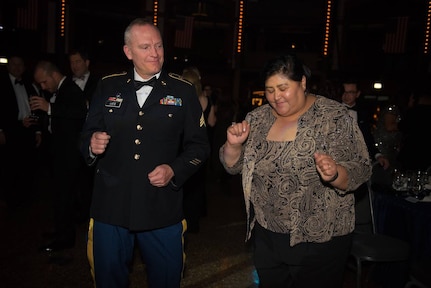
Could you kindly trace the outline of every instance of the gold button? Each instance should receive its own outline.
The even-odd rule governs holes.
[[[144,114],[144,112],[143,111],[139,111],[139,116],[143,116]]]
[[[138,131],[139,129],[139,131],[143,129],[141,125],[138,124],[136,127]]]
[[[138,139],[135,139],[135,143],[136,145],[140,145],[141,143],[142,142]]]
[[[113,111],[113,109],[109,109],[109,113],[112,113]]]
[[[140,155],[139,154],[135,154],[134,157],[135,160],[139,160],[140,159]]]

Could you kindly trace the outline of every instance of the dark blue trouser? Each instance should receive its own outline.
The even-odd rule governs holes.
[[[96,288],[126,288],[129,284],[129,269],[133,259],[135,240],[138,246],[147,271],[148,287],[153,288],[171,288],[180,287],[180,283],[184,264],[183,236],[185,221],[180,222],[174,225],[158,229],[138,232],[131,232],[125,228],[102,223],[92,220],[91,218],[88,237],[87,252]]]

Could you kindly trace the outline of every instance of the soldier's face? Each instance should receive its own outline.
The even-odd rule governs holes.
[[[150,78],[161,70],[164,60],[164,50],[162,38],[158,30],[150,25],[137,25],[130,30],[130,41],[123,48],[124,52],[128,59],[133,61],[135,68],[140,76],[145,79]]]

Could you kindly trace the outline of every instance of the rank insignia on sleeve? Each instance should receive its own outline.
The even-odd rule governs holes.
[[[206,127],[205,120],[203,113],[202,112],[200,119],[200,127]]]

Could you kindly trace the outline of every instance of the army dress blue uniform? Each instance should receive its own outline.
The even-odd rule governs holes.
[[[169,227],[179,224],[183,234],[183,197],[182,186],[188,178],[194,174],[209,156],[210,150],[202,110],[193,86],[179,76],[162,71],[146,101],[142,107],[139,106],[133,82],[134,73],[132,69],[126,73],[107,76],[100,81],[92,100],[86,122],[83,129],[81,148],[84,157],[89,165],[96,165],[93,194],[90,215],[90,233],[92,221],[121,227],[132,234],[147,231],[166,230],[162,233],[172,233]],[[173,169],[175,176],[166,187],[156,187],[151,185],[147,176],[153,169],[162,164],[167,164]],[[105,152],[95,158],[91,157],[89,149],[91,136],[95,131],[106,131],[111,137]],[[150,240],[137,237],[139,246],[145,262],[150,262],[161,256],[150,251],[143,251]],[[146,266],[150,285],[152,280],[162,277],[159,273],[164,273]],[[93,238],[92,248],[97,263],[98,240]],[[99,267],[96,264],[95,277],[96,285],[103,280],[97,277]],[[176,268],[184,263],[175,263],[176,267],[167,266],[167,270]],[[103,271],[109,274],[116,273],[114,266],[113,271]],[[88,237],[96,237],[96,231]],[[122,280],[127,273],[123,270]],[[114,243],[112,249],[120,243]]]

